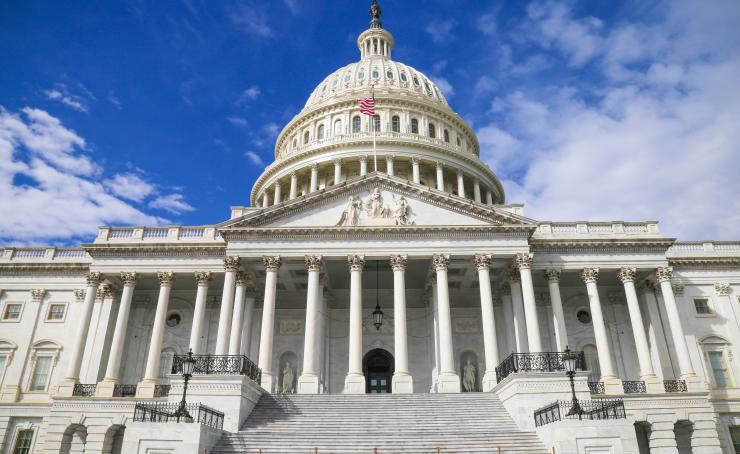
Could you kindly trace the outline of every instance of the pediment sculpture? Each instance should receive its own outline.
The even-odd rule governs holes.
[[[386,205],[382,194],[379,188],[375,188],[368,197],[363,200],[358,196],[350,196],[348,201],[336,226],[393,226],[414,225],[413,214],[408,202],[402,194],[398,198],[392,196],[394,205],[390,207]]]

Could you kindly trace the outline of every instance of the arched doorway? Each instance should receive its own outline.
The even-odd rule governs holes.
[[[366,393],[391,393],[392,387],[392,380],[394,361],[393,356],[387,351],[383,349],[375,349],[368,352],[363,359],[363,369],[366,380]]]

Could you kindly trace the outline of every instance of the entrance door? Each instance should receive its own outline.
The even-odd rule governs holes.
[[[366,393],[391,393],[392,388],[393,362],[393,358],[391,354],[385,350],[381,349],[376,349],[367,353],[364,358],[364,372],[366,379]]]

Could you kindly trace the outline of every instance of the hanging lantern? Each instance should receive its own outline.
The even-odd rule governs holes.
[[[373,321],[374,325],[376,328],[376,330],[380,330],[381,327],[383,323],[383,320],[384,314],[380,307],[378,303],[376,303],[376,305],[375,309],[372,314],[373,316]]]

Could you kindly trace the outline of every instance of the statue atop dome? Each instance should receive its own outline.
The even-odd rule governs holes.
[[[372,19],[370,23],[370,28],[382,28],[382,22],[380,21],[381,9],[377,2],[377,0],[373,0],[370,9],[370,14]]]

